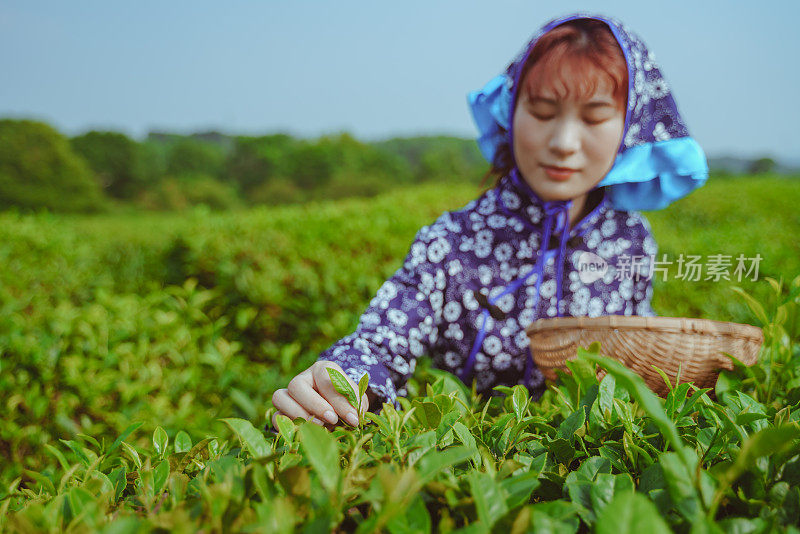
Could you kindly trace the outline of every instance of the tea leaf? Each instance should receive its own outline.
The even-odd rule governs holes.
[[[466,461],[477,451],[473,448],[465,446],[450,447],[443,451],[438,451],[434,450],[430,451],[419,459],[415,466],[420,478],[420,483],[424,485],[435,477],[440,472],[452,466]]]
[[[121,433],[113,443],[106,453],[106,455],[110,455],[129,435],[141,426],[144,422],[138,422],[130,425]]]
[[[664,437],[668,440],[675,451],[688,463],[689,453],[682,440],[675,425],[666,414],[659,400],[651,390],[647,387],[642,378],[634,373],[618,362],[609,358],[586,353],[584,357],[596,363],[606,369],[609,373],[614,375],[617,382],[625,388],[637,401],[656,424]]]
[[[731,290],[740,295],[744,299],[748,306],[762,326],[766,325],[770,322],[766,313],[762,305],[754,298],[740,287],[732,287]]]
[[[278,414],[275,419],[277,427],[280,434],[283,438],[288,445],[293,442],[295,432],[296,428],[293,423],[291,419],[283,414]]]
[[[167,449],[168,443],[168,437],[166,432],[161,426],[157,426],[154,432],[152,440],[157,453],[162,458]]]
[[[477,446],[475,438],[471,432],[467,429],[465,425],[459,421],[456,421],[453,426],[453,431],[464,445],[476,451],[472,456],[472,460],[475,468],[480,468],[481,464],[481,457],[477,450]]]
[[[596,514],[601,514],[613,499],[622,494],[627,493],[634,493],[635,489],[634,483],[631,477],[626,473],[616,475],[607,473],[598,473],[597,477],[590,486],[590,497],[593,509]]]
[[[800,426],[794,424],[778,427],[768,427],[761,430],[747,439],[743,445],[733,464],[723,475],[723,479],[727,484],[731,484],[744,472],[754,464],[757,458],[780,453],[786,451],[800,452],[800,445],[794,441],[800,438]]]
[[[335,440],[327,430],[311,422],[305,422],[298,428],[299,440],[309,462],[319,477],[324,488],[330,492],[337,491],[341,474],[339,450]]]
[[[80,433],[76,435],[81,438],[95,446],[97,448],[98,452],[102,452],[102,448],[99,442],[94,438],[85,434]]]
[[[173,443],[175,452],[177,453],[181,453],[189,451],[192,447],[192,442],[189,434],[182,430],[177,433]]]
[[[262,432],[256,429],[249,421],[236,418],[226,418],[221,420],[229,426],[239,438],[245,448],[253,458],[257,458],[267,456],[272,453],[272,449]]]
[[[162,460],[156,467],[154,471],[154,490],[156,494],[160,494],[163,490],[166,485],[170,473],[169,462],[168,460]]]
[[[529,501],[531,495],[541,484],[538,478],[538,472],[533,471],[529,471],[521,474],[509,477],[503,480],[500,484],[503,493],[508,496],[506,502],[509,510],[516,508]]]
[[[207,445],[212,441],[212,438],[205,438],[193,446],[188,452],[184,454],[177,468],[177,472],[183,472],[188,468],[192,461],[199,457],[203,459],[207,459],[209,454]]]
[[[61,451],[49,444],[45,444],[45,449],[55,456],[62,468],[62,469],[67,470],[70,468],[70,463],[66,459],[65,455]]]
[[[512,402],[513,407],[517,420],[521,421],[523,418],[525,409],[527,408],[529,395],[526,387],[519,385],[515,385],[513,389]]]
[[[347,379],[341,372],[331,367],[327,367],[326,369],[333,385],[336,391],[347,398],[348,402],[357,410],[360,410],[359,402],[355,392]]]
[[[78,516],[82,513],[85,507],[90,506],[95,506],[95,499],[93,495],[84,489],[79,487],[75,487],[70,489],[67,495],[67,501],[71,510],[73,517]]]
[[[369,374],[365,372],[359,381],[359,389],[358,400],[362,399],[367,390],[369,383]],[[360,409],[360,403],[361,402],[357,401],[359,411]]]
[[[467,476],[474,501],[478,517],[485,526],[490,529],[508,510],[506,502],[507,495],[489,474],[476,471],[470,471]]]
[[[142,463],[138,453],[133,447],[125,442],[122,442],[121,445],[129,455],[134,463],[138,469],[142,469]]]
[[[390,534],[406,534],[427,533],[431,533],[431,518],[424,500],[419,493],[413,499],[405,511],[405,515],[395,515],[387,524]]]
[[[644,532],[651,534],[669,534],[673,532],[661,517],[659,511],[651,501],[639,493],[633,492],[625,492],[616,495],[598,517],[596,528],[597,534],[640,534]]]
[[[570,414],[559,426],[557,432],[558,436],[566,439],[573,440],[575,433],[585,424],[585,414],[584,410],[579,408],[578,410]]]
[[[69,440],[60,439],[60,441],[66,445],[76,454],[81,462],[88,466],[91,462],[88,457],[84,449],[77,443],[75,441]]]
[[[119,500],[127,484],[127,470],[124,465],[120,465],[110,473],[109,478],[114,488],[114,500],[115,502]]]
[[[608,419],[613,412],[613,404],[615,385],[615,379],[613,374],[606,374],[600,383],[599,390],[598,401],[601,412],[604,418]]]
[[[33,471],[25,469],[24,472],[25,474],[33,479],[41,485],[44,489],[52,494],[56,494],[56,489],[52,481],[48,477],[43,474]]]
[[[417,409],[415,413],[417,419],[425,429],[437,429],[440,423],[442,416],[442,412],[436,403],[428,401],[424,401],[414,400],[413,403]]]

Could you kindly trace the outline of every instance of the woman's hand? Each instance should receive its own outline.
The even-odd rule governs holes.
[[[291,379],[287,388],[277,390],[273,393],[272,400],[273,405],[278,411],[272,415],[272,427],[277,430],[276,420],[277,414],[282,414],[292,419],[299,417],[310,419],[321,426],[330,429],[341,419],[353,426],[357,426],[359,422],[357,414],[346,398],[335,390],[327,370],[329,367],[338,370],[347,380],[354,391],[358,392],[358,387],[337,363],[322,360],[315,363]],[[369,409],[370,397],[365,393],[361,399],[361,409],[362,413]]]

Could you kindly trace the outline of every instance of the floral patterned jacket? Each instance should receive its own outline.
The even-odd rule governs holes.
[[[318,359],[337,362],[357,384],[364,372],[370,373],[369,388],[379,398],[378,408],[388,401],[399,408],[396,398],[407,394],[405,386],[419,356],[428,354],[436,367],[452,372],[469,385],[476,379],[476,391],[488,396],[494,386],[524,384],[536,399],[545,390],[544,378],[534,364],[525,328],[537,319],[559,316],[655,315],[650,304],[652,289],[650,265],[658,250],[647,221],[641,213],[613,210],[604,187],[591,192],[587,201],[592,210],[568,231],[563,233],[567,212],[563,202],[543,202],[514,171],[503,177],[498,185],[456,211],[448,211],[418,232],[403,265],[379,289],[362,315],[355,331],[333,344]],[[585,269],[590,263],[603,268],[592,271]]]

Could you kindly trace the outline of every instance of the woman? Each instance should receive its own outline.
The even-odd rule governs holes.
[[[544,391],[544,378],[533,362],[525,327],[538,318],[562,316],[655,315],[650,306],[652,287],[648,272],[657,248],[646,219],[636,211],[660,209],[706,183],[709,168],[703,151],[690,136],[652,54],[635,34],[611,17],[579,13],[550,21],[540,29],[502,73],[468,98],[480,135],[477,141],[497,180],[492,188],[459,210],[447,212],[419,231],[401,268],[379,288],[355,330],[324,351],[317,362],[274,393],[272,400],[279,413],[336,425],[340,417],[357,425],[354,408],[332,386],[326,367],[341,369],[353,386],[365,372],[369,374],[369,389],[362,399],[362,407],[378,411],[384,402],[395,403],[421,354],[431,354],[435,365],[457,375],[468,384],[475,380],[478,393],[492,393],[493,386],[524,384],[536,398]],[[588,263],[605,265],[604,272],[587,273],[582,267]]]

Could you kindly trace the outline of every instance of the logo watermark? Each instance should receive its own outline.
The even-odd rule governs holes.
[[[724,280],[731,281],[731,275],[739,282],[751,276],[751,281],[757,281],[760,261],[764,258],[759,254],[752,258],[740,253],[734,260],[732,255],[714,254],[705,256],[680,254],[676,261],[669,261],[666,254],[662,254],[661,260],[656,260],[655,255],[620,255],[615,265],[614,280],[649,280],[658,274],[662,274],[661,281],[667,281],[670,265],[677,265],[677,273],[673,279],[685,281],[717,281]],[[604,277],[609,269],[609,264],[605,259],[591,252],[584,252],[578,257],[577,266],[580,280],[586,285]]]
[[[605,259],[596,254],[589,252],[584,252],[579,256],[578,263],[578,271],[580,280],[585,284],[593,283],[597,280],[603,278],[608,270],[608,264]]]

